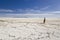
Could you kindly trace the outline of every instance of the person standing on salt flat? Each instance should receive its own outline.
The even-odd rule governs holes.
[[[45,16],[43,22],[45,25],[46,20]]]

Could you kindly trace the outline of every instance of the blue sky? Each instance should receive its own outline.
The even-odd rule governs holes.
[[[39,17],[37,16],[42,17],[59,17],[60,19],[60,0],[0,0],[0,16],[6,17],[4,16],[14,17],[12,16],[17,17],[21,17],[22,14],[24,17],[28,15],[31,17]]]

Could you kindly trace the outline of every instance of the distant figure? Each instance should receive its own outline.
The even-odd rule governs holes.
[[[45,16],[43,22],[45,25],[46,20]]]

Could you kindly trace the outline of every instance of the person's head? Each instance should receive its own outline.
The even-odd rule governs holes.
[[[45,17],[44,18],[45,20]]]

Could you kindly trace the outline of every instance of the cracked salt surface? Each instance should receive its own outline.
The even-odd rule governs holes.
[[[41,23],[33,23],[33,22],[30,22],[28,23],[28,22],[22,22],[20,23],[20,22],[19,23],[18,22],[17,23],[16,22],[10,23],[10,22],[0,22],[0,40],[60,40],[60,26],[58,26],[58,24],[55,25],[55,23],[52,24],[41,24]],[[59,24],[60,25],[60,24]]]

